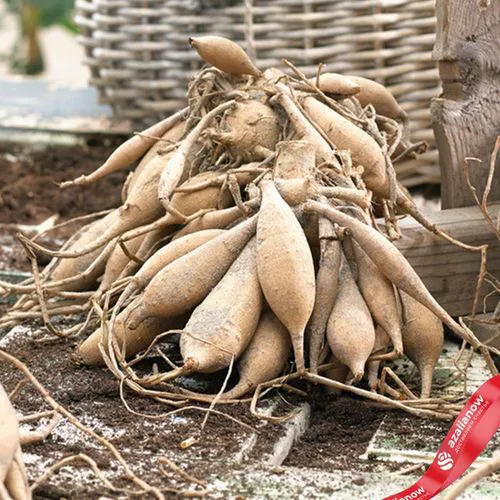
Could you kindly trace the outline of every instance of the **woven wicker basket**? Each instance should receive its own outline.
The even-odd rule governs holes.
[[[413,141],[427,140],[432,148],[420,159],[398,164],[399,176],[409,185],[425,182],[440,182],[430,118],[430,98],[439,94],[437,69],[431,58],[435,35],[435,0],[76,0],[77,22],[81,31],[80,40],[86,50],[86,62],[91,68],[91,83],[99,89],[101,101],[112,106],[115,116],[131,119],[137,123],[163,116],[185,105],[186,84],[192,74],[202,64],[187,42],[188,35],[199,33],[209,33],[228,37],[242,44],[262,69],[272,66],[282,66],[281,60],[286,57],[312,77],[320,62],[325,63],[328,71],[359,75],[374,79],[387,86],[409,114]]]

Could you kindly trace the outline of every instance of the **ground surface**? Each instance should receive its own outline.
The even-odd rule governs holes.
[[[120,172],[113,174],[90,186],[61,190],[56,183],[88,173],[98,167],[113,149],[113,143],[95,143],[84,146],[57,147],[26,151],[16,146],[0,144],[0,169],[2,173],[0,180],[0,223],[16,222],[26,224],[38,224],[56,212],[64,219],[117,206],[120,202],[120,189],[126,174]]]
[[[202,435],[200,429],[204,414],[197,411],[186,411],[159,422],[146,420],[127,411],[119,400],[119,384],[106,369],[77,368],[69,359],[77,342],[71,341],[38,344],[30,337],[26,328],[19,327],[0,344],[30,367],[34,373],[45,385],[55,399],[98,432],[104,435],[121,450],[129,463],[142,473],[141,477],[153,484],[166,485],[154,462],[147,464],[149,457],[167,456],[199,478],[213,478],[227,473],[230,463],[251,432],[222,416],[211,415]],[[358,467],[361,455],[385,412],[365,406],[363,402],[349,398],[338,399],[323,393],[314,400],[329,410],[316,413],[323,424],[313,426],[306,436],[306,443],[312,439],[316,449],[294,455],[289,464],[299,467],[310,466],[327,470],[333,468],[349,471]],[[127,483],[123,476],[111,468],[112,461],[109,453],[99,450],[96,443],[75,431],[64,421],[44,444],[26,449],[30,474],[35,477],[42,473],[48,462],[76,453],[86,453],[114,478],[117,486],[125,487]],[[251,464],[272,451],[272,446],[280,432],[280,427],[265,425],[249,413],[248,404],[218,407],[223,411],[259,429],[258,444],[247,459]],[[68,498],[93,498],[106,492],[95,483],[64,483],[58,486],[44,486],[37,493],[42,497],[52,498],[63,494]],[[24,415],[48,408],[36,391],[27,387],[15,401],[16,409]],[[126,392],[126,401],[134,411],[150,415],[166,413],[168,407]],[[4,365],[0,367],[0,379],[8,391],[12,390],[21,377],[12,367]],[[338,459],[324,467],[319,459],[318,447],[334,443]],[[178,444],[192,436],[200,438],[200,443],[182,452]],[[285,404],[276,412],[289,411]],[[359,432],[359,426],[365,427],[364,432]],[[341,458],[351,455],[351,461]],[[41,450],[46,460],[41,460]]]
[[[13,145],[0,144],[0,271],[10,270],[29,271],[29,264],[20,245],[15,238],[15,234],[20,228],[14,224],[22,224],[27,226],[39,224],[55,214],[59,216],[59,222],[82,215],[115,207],[120,204],[120,189],[127,172],[117,172],[90,186],[61,190],[57,183],[89,172],[98,167],[116,146],[116,142],[109,141],[105,143],[96,143],[78,146],[45,148],[27,150]],[[72,225],[49,235],[45,242],[68,238],[79,225]]]
[[[409,417],[403,413],[376,408],[357,398],[346,396],[338,398],[315,388],[307,401],[283,392],[262,403],[263,408],[270,406],[274,413],[284,413],[302,405],[302,424],[280,426],[266,424],[250,415],[248,404],[218,407],[221,411],[255,428],[253,432],[223,416],[211,414],[203,433],[201,429],[204,413],[200,410],[187,410],[175,415],[165,415],[170,408],[127,392],[124,397],[132,410],[151,416],[160,415],[160,420],[135,415],[126,410],[120,398],[118,383],[107,370],[80,368],[71,363],[70,356],[80,339],[40,343],[36,341],[47,333],[38,323],[29,323],[9,331],[0,331],[0,347],[25,362],[58,401],[71,411],[85,424],[108,439],[120,450],[135,472],[153,485],[193,489],[197,487],[164,465],[165,475],[161,470],[160,457],[167,457],[191,474],[205,481],[212,498],[381,498],[402,489],[415,481],[432,458],[449,427],[448,423],[426,421]],[[61,192],[54,182],[74,177],[95,168],[109,152],[109,146],[96,145],[26,153],[12,148],[2,150],[0,156],[1,179],[0,190],[0,271],[27,270],[27,264],[22,252],[13,245],[15,230],[10,223],[38,224],[57,212],[63,219],[115,206],[119,203],[123,173],[114,176],[84,191]],[[31,482],[59,459],[79,453],[90,455],[116,487],[131,487],[123,472],[109,452],[63,420],[43,444],[25,447],[24,454]],[[96,480],[88,468],[78,465],[66,468],[36,491],[36,498],[80,498],[119,497]],[[25,387],[15,401],[16,409],[23,415],[49,408],[33,388]],[[21,378],[20,373],[7,364],[0,364],[0,381],[10,391]],[[498,489],[488,481],[463,498],[498,498]],[[286,453],[292,442],[283,444],[290,430],[301,426],[306,429],[301,439]],[[416,463],[423,466],[409,476],[397,474],[410,464]],[[450,374],[453,355],[443,365],[440,373],[441,381]],[[185,451],[178,445],[190,436],[200,440]],[[484,368],[479,365],[475,368],[478,382],[484,375]],[[61,231],[50,242],[55,244],[68,235]],[[154,362],[163,370],[161,358],[147,361],[149,369]],[[216,390],[224,379],[222,375],[213,382],[212,390]],[[39,421],[38,427],[43,427],[49,419]],[[409,383],[418,384],[418,378]]]

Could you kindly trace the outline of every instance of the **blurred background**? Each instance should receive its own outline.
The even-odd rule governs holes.
[[[361,2],[346,2],[342,0],[317,0],[310,2],[287,0],[142,0],[113,1],[87,0],[0,0],[0,138],[32,127],[39,131],[56,130],[63,133],[129,133],[161,119],[184,106],[188,80],[202,63],[187,42],[189,36],[209,33],[228,37],[240,43],[261,68],[282,67],[284,57],[297,65],[310,77],[315,73],[320,63],[325,63],[324,71],[352,74],[373,79],[389,88],[410,118],[413,142],[426,141],[430,147],[419,159],[405,158],[396,165],[400,180],[408,187],[439,184],[440,177],[430,117],[430,100],[440,92],[436,65],[432,59],[436,20],[434,2],[427,0],[368,0]]]
[[[72,19],[74,0],[0,0],[0,74],[2,78],[14,78],[18,75],[28,75],[48,79],[52,81],[69,83],[75,86],[86,86],[89,75],[88,68],[82,64],[84,56],[83,48],[76,41],[77,28]]]

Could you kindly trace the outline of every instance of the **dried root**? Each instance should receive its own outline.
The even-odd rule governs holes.
[[[197,74],[188,89],[189,107],[125,143],[95,172],[70,184],[86,184],[145,155],[125,188],[124,204],[86,227],[59,250],[50,250],[20,235],[33,263],[33,281],[19,285],[0,283],[3,292],[24,296],[0,324],[10,325],[30,317],[41,317],[52,334],[64,336],[55,326],[54,317],[87,312],[87,321],[72,328],[70,334],[82,334],[89,324],[96,328],[80,345],[73,359],[85,365],[106,365],[123,386],[182,410],[190,400],[213,404],[233,402],[254,390],[251,412],[261,417],[256,405],[265,390],[277,386],[300,393],[291,383],[300,377],[335,391],[348,391],[388,408],[399,408],[418,416],[451,419],[457,409],[448,402],[430,398],[434,368],[443,346],[442,322],[484,357],[494,373],[490,354],[495,348],[481,344],[469,329],[453,320],[434,299],[413,269],[391,241],[401,236],[396,214],[409,214],[434,233],[469,251],[480,251],[484,258],[478,289],[489,277],[485,269],[486,248],[466,245],[439,230],[422,215],[397,181],[392,162],[408,148],[406,115],[384,87],[363,78],[321,73],[311,80],[289,62],[290,76],[274,69],[262,73],[238,46],[227,40],[211,36],[190,39],[203,60],[214,65]],[[195,394],[175,385],[180,375],[232,368],[234,363],[240,382],[217,395]],[[406,354],[421,373],[420,400],[384,362]],[[157,353],[171,369],[145,375],[134,368],[151,352]],[[498,230],[486,206],[494,165],[480,206],[494,231]],[[180,346],[180,353],[171,358],[162,351],[161,342],[166,339]],[[36,258],[40,252],[54,257],[53,263],[39,273]],[[374,219],[374,210],[380,208],[385,219],[387,236]],[[127,468],[127,474],[141,490],[153,490]],[[281,378],[293,352],[295,372]],[[371,392],[355,386],[363,377],[367,377]],[[85,462],[99,475],[89,458],[79,455],[71,459]],[[69,415],[39,389],[58,412]],[[101,441],[121,461],[115,449]],[[9,456],[12,462],[16,449],[14,445]]]

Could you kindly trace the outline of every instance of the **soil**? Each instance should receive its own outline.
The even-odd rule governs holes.
[[[383,418],[387,414],[387,410],[369,407],[366,402],[347,395],[340,397],[332,395],[326,395],[319,387],[311,401],[311,419],[310,426],[283,465],[309,467],[324,469],[356,470],[372,468],[371,464],[359,460],[359,456],[364,453],[370,440]]]
[[[78,340],[60,340],[41,343],[27,333],[36,330],[38,338],[44,333],[40,326],[32,323],[17,328],[17,334],[2,347],[28,365],[33,374],[43,383],[54,399],[117,447],[135,472],[152,485],[187,487],[179,476],[169,470],[165,478],[158,470],[158,458],[165,455],[191,474],[210,483],[230,467],[237,470],[242,467],[230,461],[252,433],[224,416],[211,415],[202,434],[200,430],[205,413],[185,409],[175,416],[166,414],[173,408],[139,396],[125,389],[125,398],[132,411],[147,415],[162,415],[162,420],[151,420],[129,412],[120,399],[119,383],[107,369],[78,367],[71,360],[71,355],[77,345]],[[309,401],[312,408],[311,425],[283,465],[324,470],[365,471],[377,470],[381,465],[359,459],[387,410],[372,408],[358,398],[346,396],[339,398],[317,389]],[[133,487],[108,451],[99,447],[97,442],[75,430],[71,425],[64,420],[42,444],[23,447],[31,481],[41,475],[47,467],[59,459],[80,453],[90,456],[109,477],[116,487]],[[68,481],[69,472],[64,470],[38,489],[35,498],[95,498],[111,493],[80,466],[77,472],[83,476],[77,481]],[[252,464],[258,464],[285,430],[280,426],[265,424],[252,416],[247,404],[217,406],[218,410],[258,429],[257,443],[247,460]],[[26,385],[14,402],[17,411],[24,416],[50,408],[32,386]],[[6,363],[0,363],[0,379],[8,392],[22,379],[21,374]],[[274,415],[285,414],[305,400],[283,391],[281,402],[273,411]],[[182,451],[179,443],[192,436],[200,440],[195,445]],[[156,363],[163,370],[160,357],[147,360],[147,368]],[[41,428],[49,422],[48,418],[36,425]],[[46,459],[42,464],[38,458],[41,455]],[[70,325],[66,320],[58,326]],[[402,433],[408,432],[403,428],[396,431]],[[384,470],[398,469],[397,465]],[[222,380],[221,375],[213,387]]]
[[[166,415],[173,408],[136,395],[125,389],[125,398],[132,411],[148,415],[161,415],[162,420],[151,420],[128,412],[120,400],[118,382],[108,370],[78,367],[69,359],[78,342],[73,340],[39,343],[27,335],[25,327],[18,327],[16,338],[7,342],[6,350],[28,365],[32,372],[46,387],[54,399],[95,431],[108,438],[121,452],[134,471],[151,484],[159,486],[182,484],[182,478],[168,470],[165,478],[158,469],[158,457],[167,456],[188,472],[202,479],[216,473],[224,462],[239,450],[243,439],[252,433],[226,417],[210,414],[204,432],[200,431],[205,412],[184,410],[177,415]],[[100,448],[95,440],[83,435],[64,421],[53,432],[38,448],[43,447],[43,455],[51,464],[58,459],[83,452],[95,460],[100,468],[112,477],[112,482],[118,487],[132,487],[109,452]],[[110,492],[96,481],[60,481],[65,477],[63,473],[38,489],[36,498],[96,498]],[[265,426],[250,414],[247,404],[218,406],[219,410],[261,430],[258,438],[272,443],[273,426]],[[22,416],[48,409],[48,405],[32,386],[25,386],[13,404]],[[0,365],[0,379],[7,391],[11,391],[22,378],[21,374],[3,361]],[[31,459],[33,446],[23,447],[31,480],[41,475],[47,465]],[[180,443],[192,435],[201,441],[183,451],[179,447]]]
[[[0,178],[0,223],[38,224],[56,213],[64,220],[80,215],[115,207],[120,203],[120,190],[127,172],[119,172],[109,175],[93,185],[61,190],[56,183],[71,179],[90,172],[97,168],[117,145],[112,143],[98,143],[92,142],[84,146],[52,147],[35,150],[31,148],[27,150],[14,145],[0,145],[0,170],[2,174]]]
[[[40,148],[28,150],[16,145],[0,145],[0,270],[30,271],[30,265],[24,251],[15,236],[20,229],[17,224],[28,226],[39,224],[55,214],[59,215],[57,224],[75,217],[116,207],[120,205],[121,187],[127,175],[126,171],[113,173],[93,185],[61,190],[57,183],[91,172],[101,164],[117,146],[117,142],[108,140],[104,142],[89,142],[85,145],[77,146]],[[47,237],[39,239],[39,243],[51,246],[61,244],[84,223],[76,222],[60,229],[50,232]],[[45,265],[49,260],[42,257],[39,261],[40,265]]]
[[[158,461],[164,455],[189,473],[213,485],[224,475],[248,475],[252,467],[259,467],[264,457],[285,431],[284,427],[264,423],[251,415],[247,404],[217,406],[226,414],[258,430],[257,442],[244,465],[235,463],[233,458],[253,433],[223,415],[211,414],[202,433],[201,428],[206,413],[198,409],[183,410],[176,414],[168,414],[173,408],[125,390],[124,398],[132,411],[128,411],[121,400],[119,383],[108,370],[78,367],[71,360],[71,355],[80,340],[71,339],[39,343],[30,333],[45,334],[39,323],[29,322],[17,328],[15,339],[2,347],[26,363],[55,399],[84,423],[115,445],[136,474],[153,486],[192,489],[196,487]],[[62,220],[116,206],[120,203],[120,189],[127,172],[114,174],[92,186],[61,191],[55,183],[90,172],[115,148],[113,144],[90,144],[86,146],[47,149],[27,152],[14,147],[0,148],[0,270],[30,270],[22,249],[15,239],[16,229],[7,223],[38,224],[57,212]],[[305,469],[315,471],[385,472],[399,469],[401,464],[389,464],[360,458],[388,411],[350,395],[334,396],[316,387],[308,400],[311,406],[311,425],[283,463],[283,470]],[[23,447],[30,482],[41,476],[48,467],[62,458],[82,453],[92,458],[117,488],[135,488],[110,452],[63,420],[42,444]],[[79,464],[74,468],[64,469],[36,490],[35,499],[64,498],[73,499],[117,496],[94,477],[87,467]],[[26,385],[15,400],[16,410],[23,416],[50,408],[32,386]],[[414,445],[414,420],[402,412],[391,411],[391,429],[400,442]],[[23,376],[3,361],[0,365],[0,381],[8,391],[12,390]],[[273,414],[287,413],[305,400],[284,391]],[[61,244],[75,229],[74,225],[52,233],[41,242],[51,245]],[[427,436],[437,448],[450,425],[439,422]],[[225,374],[195,379],[196,383],[212,381],[212,392],[220,386]],[[148,358],[140,370],[150,370],[155,363],[161,370],[167,370],[161,358]],[[182,450],[179,444],[191,436],[198,440],[193,446]],[[35,430],[47,424],[50,419],[45,418],[23,429]],[[60,321],[59,326],[75,325],[76,318]],[[358,486],[364,479],[355,473],[351,481]],[[0,331],[0,343],[6,331]]]

